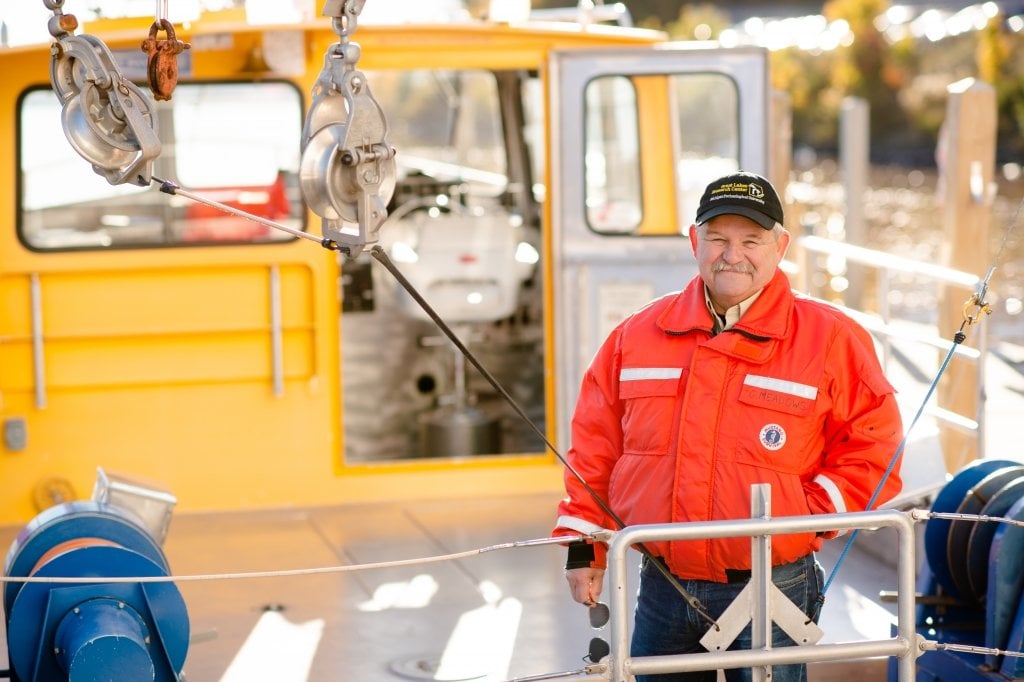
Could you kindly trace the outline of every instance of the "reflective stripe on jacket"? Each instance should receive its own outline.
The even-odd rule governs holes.
[[[714,336],[701,278],[695,278],[683,291],[660,298],[623,321],[602,345],[584,377],[573,419],[569,462],[627,525],[751,518],[750,486],[770,483],[772,517],[864,510],[902,438],[902,425],[893,389],[883,375],[869,334],[835,307],[793,295],[786,276],[779,270],[744,316],[731,329]],[[726,581],[725,569],[749,569],[751,556],[749,537],[649,544],[653,554],[663,557],[674,574],[684,578]],[[571,474],[564,476],[569,497],[560,504],[556,535],[578,532],[582,526],[617,528]],[[807,533],[772,537],[772,564],[788,563],[821,547],[821,537]],[[901,486],[897,467],[889,476],[875,507],[896,495]]]

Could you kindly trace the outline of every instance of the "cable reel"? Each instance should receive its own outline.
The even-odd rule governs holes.
[[[179,682],[189,646],[190,625],[185,601],[173,581],[148,582],[137,579],[163,579],[172,575],[160,542],[132,510],[110,502],[90,500],[65,503],[49,508],[34,518],[20,533],[8,552],[1,576],[16,579],[3,583],[3,608],[10,660],[17,679],[26,682],[56,681],[77,682],[105,679]]]
[[[44,5],[54,13],[47,24],[54,41],[51,50],[51,84],[63,106],[61,120],[65,135],[76,152],[92,165],[94,171],[113,185],[128,182],[142,186],[150,185],[153,160],[161,153],[161,143],[155,131],[157,123],[155,104],[143,90],[120,74],[110,50],[97,38],[87,35],[76,36],[72,33],[78,26],[77,18],[62,13],[64,0],[44,0]]]
[[[379,229],[387,217],[387,207],[396,185],[395,152],[388,140],[388,126],[381,107],[373,97],[364,74],[355,68],[361,53],[358,44],[350,42],[349,37],[356,29],[357,18],[366,0],[327,0],[322,14],[333,17],[333,27],[340,41],[330,47],[325,56],[324,66],[312,89],[312,101],[304,123],[299,177],[302,194],[310,208],[322,218],[322,233],[325,241],[333,242],[353,257],[359,254],[365,245],[377,242]]]

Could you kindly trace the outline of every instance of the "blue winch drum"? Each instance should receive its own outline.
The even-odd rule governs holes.
[[[24,528],[10,549],[4,568],[4,576],[39,579],[96,577],[95,581],[69,582],[13,582],[5,584],[4,603],[11,667],[21,682],[65,681],[73,682],[106,679],[177,681],[187,655],[189,627],[186,605],[173,581],[109,581],[117,578],[166,578],[171,574],[161,547],[129,512],[109,504],[89,501],[64,504],[45,510]]]
[[[983,527],[991,525],[987,522],[970,520],[955,520],[950,526],[947,541],[947,563],[957,596],[969,602],[977,602],[983,594],[979,596],[973,589],[969,573],[972,558],[970,554],[970,540],[974,532]],[[1024,464],[998,468],[983,478],[965,494],[956,512],[965,515],[984,515],[986,507],[994,502],[998,502],[1004,489],[1015,482],[1024,479]],[[991,536],[988,536],[988,544],[983,545],[976,543],[975,550],[983,555],[983,561],[988,562]],[[1013,503],[1007,498],[1003,512]]]
[[[1019,468],[1024,474],[1024,466],[1019,462],[1008,460],[983,460],[976,461],[961,469],[942,489],[936,497],[931,507],[933,513],[957,513],[972,490],[986,477],[1002,469]],[[950,534],[955,522],[946,519],[932,518],[926,524],[924,532],[924,548],[927,561],[935,580],[951,597],[961,597],[960,590],[954,578],[949,556]],[[966,527],[967,535],[964,540],[964,547],[962,551],[966,552],[966,542],[969,537],[970,528]],[[965,557],[961,555],[957,562],[964,561]]]

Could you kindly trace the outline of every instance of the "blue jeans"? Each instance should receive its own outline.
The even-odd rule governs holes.
[[[653,564],[643,559],[631,648],[631,657],[705,652],[700,641],[708,629],[709,623],[687,604],[676,589]],[[822,569],[812,554],[791,563],[773,567],[772,580],[787,597],[817,622],[817,601],[824,578]],[[702,604],[711,617],[717,619],[748,582],[718,583],[699,580],[682,580],[683,587]],[[717,682],[717,671],[692,672],[637,676],[637,682]],[[806,664],[773,666],[772,682],[806,682]],[[731,682],[749,682],[752,678],[751,669],[726,669],[726,681]],[[772,629],[773,647],[791,646],[795,643],[774,623]],[[751,629],[748,624],[729,649],[751,649]]]

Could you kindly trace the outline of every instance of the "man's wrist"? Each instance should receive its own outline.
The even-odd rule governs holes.
[[[589,568],[595,559],[595,552],[593,544],[585,541],[576,541],[568,544],[568,555],[565,569],[570,570],[580,568]]]

